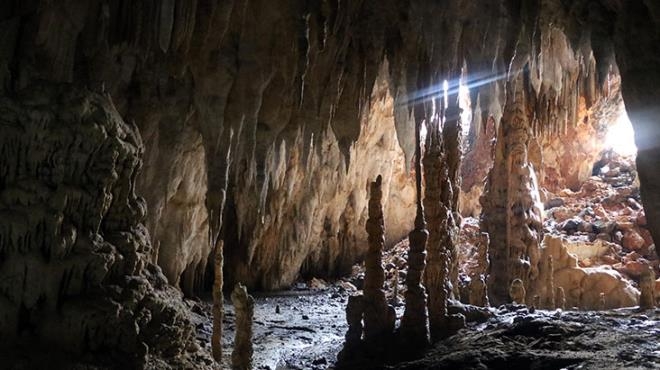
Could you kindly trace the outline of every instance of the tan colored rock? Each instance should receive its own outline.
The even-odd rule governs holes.
[[[514,304],[525,304],[526,300],[526,292],[523,281],[520,279],[514,279],[511,284],[509,291],[509,295],[511,300]]]
[[[577,257],[569,253],[565,245],[566,241],[559,237],[549,235],[545,235],[542,246],[542,259],[552,255],[554,272],[553,282],[556,289],[560,287],[565,291],[566,307],[576,307],[586,309],[598,309],[600,305],[600,292],[605,293],[606,308],[628,307],[635,306],[640,293],[625,279],[616,271],[606,266],[584,268],[578,267]],[[555,303],[560,306],[559,302]]]
[[[632,278],[636,279],[641,277],[642,273],[648,268],[648,263],[643,261],[635,260],[629,260],[624,262],[613,265],[612,267],[616,270],[627,275]]]
[[[472,305],[486,307],[490,304],[488,302],[487,289],[485,281],[484,276],[479,276],[474,278],[470,281],[469,292],[469,303]]]
[[[646,226],[647,224],[646,215],[644,210],[642,208],[642,210],[638,212],[636,217],[635,219],[635,223],[639,226]]]
[[[634,250],[632,251],[638,250],[644,247],[645,242],[643,238],[636,231],[631,229],[626,231],[623,237],[623,247],[629,250]]]
[[[557,287],[555,291],[554,300],[555,298],[556,308],[557,308],[563,309],[562,310],[566,309],[566,300],[565,293],[563,287]]]
[[[543,205],[540,201],[539,190],[534,167],[528,159],[528,144],[531,139],[528,117],[525,111],[525,97],[521,87],[523,77],[519,76],[508,82],[509,88],[507,101],[500,126],[499,139],[496,147],[494,164],[487,178],[486,190],[482,199],[483,212],[481,219],[481,227],[490,237],[489,253],[491,266],[488,281],[488,291],[491,304],[498,305],[507,301],[509,297],[508,286],[515,279],[520,279],[528,290],[535,286],[539,275],[540,241],[542,230]],[[527,297],[531,299],[534,294],[530,291]]]
[[[252,368],[253,344],[252,346],[254,307],[254,300],[247,292],[246,288],[241,284],[237,284],[232,292],[231,297],[235,312],[235,317],[236,332],[234,342],[234,347],[231,357],[233,370],[251,370]]]
[[[656,296],[658,292],[656,290],[656,283],[654,273],[651,267],[647,267],[642,273],[640,277],[639,286],[641,292],[639,302],[640,309],[650,309],[655,308],[656,304]]]

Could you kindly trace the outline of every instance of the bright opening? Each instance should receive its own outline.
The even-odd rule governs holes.
[[[466,136],[468,135],[472,119],[472,114],[470,96],[468,87],[464,83],[462,78],[459,83],[459,106],[462,110],[461,116],[462,130],[463,135]]]
[[[622,109],[618,119],[608,130],[605,141],[606,148],[610,148],[622,156],[634,156],[637,152],[637,148],[634,139],[634,132],[632,126],[625,109]]]

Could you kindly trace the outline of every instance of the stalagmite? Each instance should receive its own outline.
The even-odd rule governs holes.
[[[507,298],[506,286],[514,279],[520,279],[526,290],[536,286],[539,275],[540,241],[542,233],[542,207],[535,172],[528,159],[527,146],[531,135],[525,105],[524,81],[521,75],[507,81],[509,85],[505,109],[499,131],[494,164],[487,179],[485,192],[481,199],[483,210],[481,220],[482,230],[488,232],[490,237],[489,249],[491,266],[488,284],[488,293],[492,304],[498,305],[504,303]]]
[[[452,258],[451,249],[447,247],[450,243],[450,211],[444,201],[443,196],[447,197],[446,190],[451,188],[448,177],[448,172],[442,146],[442,139],[438,120],[431,120],[428,129],[427,143],[424,158],[424,172],[426,179],[426,191],[424,201],[429,231],[427,265],[425,276],[425,283],[428,294],[428,311],[431,340],[435,341],[448,334],[448,322],[447,301],[451,293],[450,271]]]
[[[410,348],[417,349],[428,346],[429,335],[427,323],[426,298],[425,288],[421,283],[426,264],[426,247],[428,236],[422,200],[422,169],[420,136],[421,120],[416,119],[415,132],[415,170],[417,203],[415,223],[415,227],[409,234],[408,270],[406,277],[405,308],[401,323],[400,332],[404,343],[408,344]]]
[[[488,307],[488,299],[487,295],[485,279],[481,275],[475,277],[471,280],[469,288],[470,290],[469,303],[476,306]]]
[[[364,309],[364,297],[360,295],[349,296],[346,312],[346,318],[348,326],[348,330],[345,336],[346,341],[345,348],[348,349],[353,348],[359,344],[362,338],[363,327],[362,320]]]
[[[487,233],[480,233],[477,245],[477,258],[476,256],[477,267],[475,272],[471,277],[469,289],[470,291],[469,302],[474,305],[486,307],[490,305],[489,304],[486,282],[489,262],[488,259],[488,251],[489,237]]]
[[[253,353],[252,340],[253,331],[252,329],[254,310],[254,299],[247,293],[247,289],[243,285],[239,283],[235,287],[231,295],[232,302],[235,309],[235,313],[236,333],[234,343],[234,347],[231,358],[233,370],[252,370],[252,357]]]
[[[555,300],[556,308],[559,308],[563,310],[566,309],[566,300],[565,293],[563,287],[557,287],[555,291]]]
[[[655,296],[658,292],[655,292],[655,277],[653,271],[649,266],[641,273],[639,285],[641,293],[640,297],[639,304],[640,309],[651,309],[655,307]]]
[[[601,292],[599,295],[598,310],[602,310],[601,311],[606,309],[606,297],[604,292]]]
[[[459,202],[461,183],[461,178],[460,174],[462,154],[462,131],[461,110],[458,106],[456,101],[452,99],[451,104],[445,111],[445,120],[442,131],[442,143],[444,154],[444,160],[447,171],[447,181],[442,183],[442,201],[448,209],[447,228],[445,247],[450,258],[448,265],[449,281],[452,285],[452,293],[454,298],[458,300],[458,250],[456,247],[458,240],[460,222]]]
[[[490,242],[488,233],[484,232],[480,232],[477,248],[478,253],[477,258],[477,274],[484,276],[487,276],[489,265],[490,264],[488,251],[488,247]]]
[[[369,204],[368,208],[369,216],[366,225],[366,230],[368,234],[368,249],[365,261],[364,300],[364,336],[366,342],[375,342],[383,339],[384,335],[393,334],[395,315],[393,307],[388,305],[383,287],[385,280],[385,274],[382,264],[382,252],[384,245],[384,223],[381,203],[382,197],[382,178],[379,174],[375,182],[371,183]]]
[[[555,296],[554,291],[555,293],[554,284],[554,264],[552,256],[549,256],[547,263],[548,271],[545,280],[545,301],[543,305],[543,308],[551,309],[555,308]]]
[[[515,304],[525,304],[526,292],[523,281],[520,279],[514,279],[510,285],[509,294],[511,301]]]
[[[219,240],[215,253],[214,275],[213,292],[213,305],[212,309],[213,321],[211,342],[213,359],[219,364],[222,363],[222,330],[223,308],[223,282],[222,278],[223,256],[223,242]]]
[[[398,268],[394,268],[393,279],[393,283],[392,300],[392,304],[397,306],[401,303],[399,297],[399,281],[400,277]]]

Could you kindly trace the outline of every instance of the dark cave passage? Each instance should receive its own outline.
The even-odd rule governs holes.
[[[0,5],[0,343],[2,368],[275,369],[378,368],[652,368],[658,364],[660,261],[654,240],[660,240],[660,124],[660,51],[660,6],[642,0],[544,1],[311,0],[147,1],[69,0],[62,2],[8,0]]]

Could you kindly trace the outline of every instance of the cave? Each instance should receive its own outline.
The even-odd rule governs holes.
[[[348,0],[64,0],[7,0],[0,3],[0,368],[14,369],[345,369],[656,368],[660,362],[660,260],[655,243],[660,237],[660,66],[660,4],[643,0]]]

